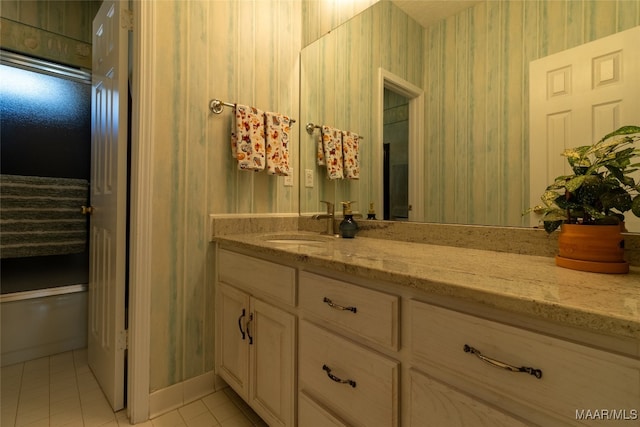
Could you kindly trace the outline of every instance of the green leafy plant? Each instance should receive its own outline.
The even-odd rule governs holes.
[[[574,173],[557,177],[541,196],[542,204],[529,209],[525,213],[535,212],[543,214],[541,219],[547,232],[551,233],[563,223],[582,224],[601,224],[614,225],[624,221],[624,213],[630,211],[636,216],[640,217],[640,182],[636,183],[630,175],[639,169],[640,163],[634,163],[640,156],[640,148],[635,148],[634,144],[640,140],[640,126],[624,126],[606,135],[599,141],[591,145],[577,147],[565,150],[562,154],[566,158]]]

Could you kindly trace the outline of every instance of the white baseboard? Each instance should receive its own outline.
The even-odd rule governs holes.
[[[224,382],[211,371],[201,375],[153,392],[149,396],[149,418],[152,419],[160,415],[183,406],[205,396],[228,386]]]

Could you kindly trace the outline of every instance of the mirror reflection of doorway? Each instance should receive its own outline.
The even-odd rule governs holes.
[[[378,171],[384,171],[379,176],[377,195],[377,203],[383,207],[383,220],[424,221],[424,175],[424,91],[410,82],[385,70],[380,67],[377,118],[379,142],[376,166]],[[385,151],[389,155],[385,158]],[[388,148],[384,148],[387,142]]]
[[[409,198],[408,194],[409,176],[409,99],[385,87],[384,91],[383,108],[384,172],[384,220],[390,220],[405,221],[409,219]]]

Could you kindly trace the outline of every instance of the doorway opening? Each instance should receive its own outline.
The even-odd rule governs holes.
[[[409,169],[408,142],[409,118],[408,120],[409,100],[405,97],[385,88],[384,93],[383,133],[384,173],[384,214],[383,219],[404,221],[408,220],[410,207],[408,193],[408,173]]]
[[[379,199],[382,203],[385,220],[414,221],[422,221],[424,217],[424,162],[423,153],[424,93],[422,89],[403,79],[381,68],[379,75],[379,127],[381,160],[378,170],[382,171]]]
[[[14,364],[86,347],[88,262],[88,219],[80,213],[80,206],[88,204],[91,78],[87,71],[0,49],[0,113],[2,120],[0,135],[0,192],[2,196],[0,242],[0,282],[2,365]]]

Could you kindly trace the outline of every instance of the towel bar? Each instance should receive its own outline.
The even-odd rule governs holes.
[[[321,129],[322,127],[313,123],[310,122],[306,124],[305,128],[308,134],[311,135],[314,133],[315,129]],[[360,136],[358,136],[358,139],[363,139],[364,141],[364,137]]]
[[[234,108],[235,110],[235,104],[227,103],[228,102],[223,102],[217,99],[212,99],[210,102],[209,107],[210,111],[216,114],[220,114],[223,110],[225,105]]]
[[[212,99],[209,104],[209,108],[212,113],[216,114],[220,114],[224,110],[224,106],[232,107],[235,111],[236,105],[236,104],[229,103],[221,101],[217,99]],[[296,120],[294,119],[290,119],[291,124],[296,122]]]

